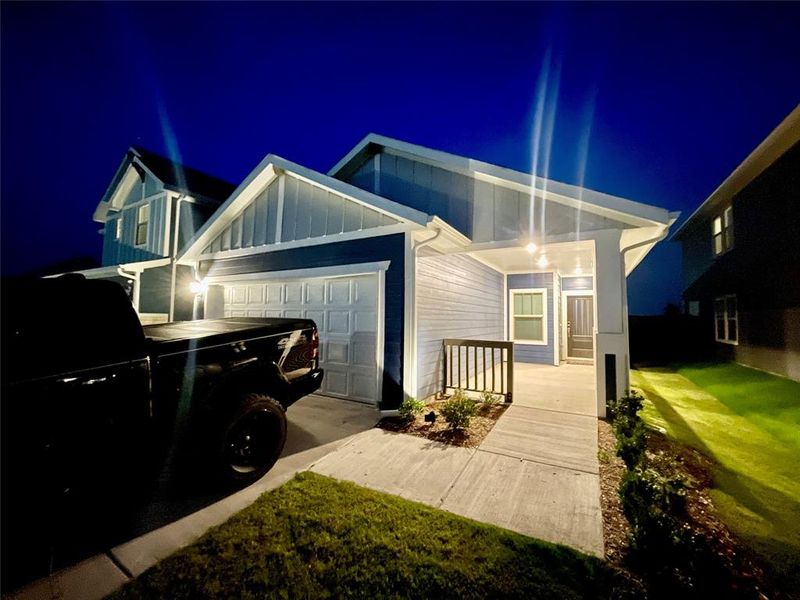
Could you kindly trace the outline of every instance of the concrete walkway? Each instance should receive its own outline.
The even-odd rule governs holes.
[[[590,554],[602,556],[604,551],[597,454],[597,425],[594,417],[514,405],[508,409],[478,449],[467,449],[434,442],[419,437],[373,429],[362,433],[312,466],[312,471],[437,507],[472,519],[489,523],[533,537],[567,545]]]

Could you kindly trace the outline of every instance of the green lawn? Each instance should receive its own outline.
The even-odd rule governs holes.
[[[641,389],[647,399],[642,414],[647,422],[665,429],[669,435],[702,451],[717,461],[713,497],[723,519],[733,530],[771,565],[780,586],[787,590],[800,590],[800,383],[734,364],[682,365],[673,369],[646,368],[632,372],[632,384]]]
[[[224,524],[209,531],[198,542],[169,557],[120,590],[113,598],[314,598],[337,597],[370,598],[583,598],[610,597],[613,586],[621,587],[613,572],[600,560],[572,550],[462,518],[449,513],[311,473],[302,473],[285,485],[265,495]]]

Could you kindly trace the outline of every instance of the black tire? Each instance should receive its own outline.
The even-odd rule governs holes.
[[[266,395],[252,393],[244,396],[224,426],[218,450],[221,474],[225,482],[239,486],[247,485],[256,481],[269,471],[278,459],[285,445],[287,430],[287,422],[284,410],[278,402]]]

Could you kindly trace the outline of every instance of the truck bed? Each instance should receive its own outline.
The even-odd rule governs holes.
[[[210,346],[236,342],[273,335],[288,335],[292,330],[310,329],[314,321],[303,319],[241,317],[230,317],[228,318],[166,323],[143,326],[145,337],[155,343],[156,353],[161,354],[199,349]]]

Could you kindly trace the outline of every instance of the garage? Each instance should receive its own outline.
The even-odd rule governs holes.
[[[315,320],[320,334],[320,365],[325,371],[322,387],[318,393],[376,405],[379,400],[379,362],[383,354],[382,341],[379,337],[380,299],[380,279],[377,273],[343,276],[269,279],[269,274],[253,275],[241,280],[218,280],[213,283],[223,287],[223,316],[306,318]]]

